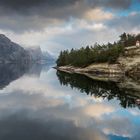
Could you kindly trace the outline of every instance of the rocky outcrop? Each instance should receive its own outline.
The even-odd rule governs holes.
[[[110,65],[106,63],[101,63],[103,64],[93,64],[87,67],[83,68],[79,68],[71,66],[63,66],[55,68],[57,69],[57,70],[69,73],[75,73],[84,75],[92,79],[98,80],[101,81],[112,81],[116,82],[120,80],[121,80],[121,79],[124,75],[124,74],[121,68],[118,64]]]
[[[4,35],[2,34],[0,34],[0,63],[6,63],[4,64],[11,63],[20,63],[18,64],[25,63],[23,64],[28,63],[29,63],[30,57],[28,52],[23,48],[19,45],[13,42]]]
[[[111,64],[105,63],[101,63],[99,64],[93,64],[89,66],[84,68],[80,68],[71,66],[63,66],[56,68],[63,71],[66,71],[72,73],[83,73],[98,74],[123,74],[123,71],[119,64]]]
[[[57,67],[58,70],[70,73],[74,73],[83,74],[93,79],[95,79],[103,81],[118,81],[123,78],[122,77],[126,76],[134,78],[136,78],[140,77],[140,48],[136,47],[125,48],[125,54],[124,56],[120,56],[115,64],[101,63],[95,64],[91,64],[91,65],[84,68],[79,68],[71,66],[65,66]]]

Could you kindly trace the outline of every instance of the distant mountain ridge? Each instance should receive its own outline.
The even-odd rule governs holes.
[[[0,64],[3,63],[5,64],[10,63],[18,63],[20,64],[25,63],[23,64],[30,63],[41,63],[39,64],[55,61],[55,59],[51,54],[46,51],[47,52],[42,52],[41,48],[38,46],[39,47],[24,48],[17,44],[13,42],[8,38],[5,35],[1,34],[0,35]]]
[[[42,58],[42,52],[40,47],[33,47],[35,48],[31,47],[33,48],[28,48],[25,50],[29,53],[31,61],[34,62],[40,63],[39,62]]]
[[[31,57],[32,61],[39,63],[43,63],[42,64],[50,62],[54,62],[56,60],[54,56],[53,56],[47,51],[42,51],[40,47],[41,46],[35,46],[33,47],[25,49],[29,52],[29,54]]]
[[[44,51],[43,53],[42,51],[43,59],[45,59],[49,62],[53,62],[52,61],[54,62],[56,59],[54,56],[47,51]]]

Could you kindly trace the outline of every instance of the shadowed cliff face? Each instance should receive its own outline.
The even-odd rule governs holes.
[[[135,89],[137,88],[133,86],[133,84],[135,85],[137,84],[133,81],[131,81],[131,86],[129,86],[130,82],[130,80],[125,79],[125,80],[119,83],[111,82],[99,81],[91,79],[83,75],[75,74],[71,74],[63,72],[57,71],[57,76],[59,80],[61,85],[70,86],[72,89],[75,88],[79,90],[83,93],[83,92],[88,94],[86,95],[90,95],[96,97],[101,97],[104,99],[112,100],[112,99],[116,98],[120,101],[120,105],[125,108],[130,107],[136,107],[136,106],[140,107],[137,103],[136,105],[136,100],[140,98],[140,89]]]
[[[28,63],[30,59],[30,57],[27,51],[25,51],[22,47],[17,44],[13,42],[4,35],[2,34],[0,34],[0,63],[26,63],[24,62]]]

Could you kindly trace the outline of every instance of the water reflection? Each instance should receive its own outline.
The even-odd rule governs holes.
[[[52,67],[47,65],[39,68],[33,67],[29,69],[20,77],[14,81],[10,80],[12,82],[4,88],[0,90],[0,139],[5,140],[17,140],[21,139],[31,140],[35,140],[39,139],[44,140],[48,139],[51,140],[62,139],[75,140],[117,140],[138,140],[140,136],[139,137],[140,121],[139,117],[140,115],[140,111],[136,108],[134,108],[135,104],[131,100],[132,100],[130,95],[130,99],[118,94],[120,92],[119,88],[113,95],[113,88],[118,88],[112,83],[108,83],[108,86],[104,83],[101,82],[97,83],[84,77],[79,77],[80,83],[78,83],[78,77],[75,78],[58,72],[56,77],[56,71],[50,68]],[[118,103],[120,99],[121,96],[121,100],[126,100],[128,99],[127,104],[131,101],[132,108],[123,109]],[[97,92],[96,96],[87,96],[86,94],[82,94],[82,92],[94,95],[94,92]],[[62,84],[70,85],[72,86],[60,86],[58,78]],[[111,96],[113,100],[108,101],[108,96]],[[135,96],[132,98],[138,98]],[[103,94],[106,96],[101,96]]]
[[[87,77],[83,75],[75,74],[71,74],[63,72],[57,71],[57,75],[59,80],[61,84],[66,86],[70,85],[72,89],[75,88],[76,88],[82,92],[87,93],[87,95],[92,95],[97,98],[102,97],[104,99],[108,99],[108,101],[113,99],[115,98],[120,101],[120,105],[125,108],[128,107],[136,107],[136,106],[140,108],[140,105],[136,102],[140,97],[140,92],[139,90],[139,94],[135,95],[134,96],[134,92],[129,89],[119,87],[119,83],[111,82],[96,81]]]
[[[0,67],[0,89],[4,89],[3,88],[8,85],[13,81],[21,77],[22,76],[26,73],[33,74],[40,76],[41,71],[42,67],[41,65],[31,64],[33,65],[25,65],[9,64],[1,64]]]
[[[23,75],[29,68],[28,66],[18,65],[14,64],[8,65],[4,64],[6,65],[0,65],[0,88],[4,88],[6,86],[11,82],[17,79]]]
[[[0,138],[3,140],[10,140],[8,139],[17,140],[40,140],[38,139],[44,140],[48,139],[49,140],[85,140],[85,139],[89,140],[93,139],[98,140],[107,140],[107,139],[103,134],[99,134],[97,130],[85,128],[78,127],[74,124],[71,122],[63,120],[52,120],[54,119],[45,122],[37,119],[34,119],[28,118],[23,114],[28,112],[20,112],[19,117],[18,114],[10,116],[1,120],[0,123],[0,129],[2,130],[0,133]]]

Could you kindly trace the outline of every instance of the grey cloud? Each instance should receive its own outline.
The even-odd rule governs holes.
[[[131,0],[122,0],[124,1],[120,0],[88,0],[89,4],[93,6],[100,6],[106,8],[110,8],[121,9],[125,9],[129,8],[132,2]]]
[[[25,115],[24,114],[29,112],[25,111],[22,111],[20,112],[16,112],[18,113],[5,117],[7,118],[1,118],[0,123],[0,130],[1,128],[0,134],[0,138],[4,140],[14,139],[15,140],[20,140],[18,139],[25,140],[23,139],[29,140],[33,139],[36,140],[40,139],[45,140],[45,139],[54,140],[67,140],[65,139],[70,140],[89,140],[93,139],[98,140],[107,140],[106,136],[103,136],[105,135],[99,133],[96,129],[92,129],[92,130],[75,126],[75,124],[74,123],[70,121],[60,120],[57,119],[46,122],[42,120],[29,118]]]
[[[121,30],[123,32],[124,31],[128,32],[126,31],[130,32],[135,28],[139,29],[137,28],[139,28],[140,19],[139,16],[140,18],[140,13],[135,13],[137,14],[132,15],[134,14],[131,15],[131,14],[127,16],[123,17],[125,16],[121,17],[114,18],[112,21],[111,20],[108,24],[107,22],[108,26],[109,26],[113,28],[113,27],[117,29],[117,30]]]
[[[83,140],[87,139],[88,140],[92,139],[99,140],[108,140],[107,137],[102,131],[103,128],[109,128],[109,130],[117,133],[121,135],[126,130],[130,130],[126,133],[131,133],[131,122],[125,118],[120,120],[116,119],[106,119],[106,117],[101,122],[100,118],[98,121],[93,118],[91,119],[86,116],[83,116],[82,112],[82,108],[76,109],[77,108],[70,109],[68,105],[66,104],[55,106],[48,106],[50,103],[40,94],[36,94],[30,95],[22,93],[22,91],[16,91],[18,92],[13,92],[9,94],[6,96],[1,96],[1,100],[0,117],[0,138],[5,140],[9,139],[9,137],[16,140],[20,138],[28,140],[29,139],[34,139],[34,140],[42,138],[43,139],[50,139],[54,140],[59,139],[63,140],[64,139],[73,140],[71,139],[79,140]],[[76,125],[74,119],[78,118],[79,122],[83,120],[83,122],[90,122],[90,126],[87,128],[81,126],[83,125]],[[121,129],[122,123],[125,129]],[[139,129],[135,128],[133,129],[137,130]],[[36,104],[39,103],[38,105]],[[6,134],[4,133],[7,132]]]
[[[104,6],[116,8],[128,8],[131,4],[131,0],[116,0],[118,1],[114,0],[105,0],[107,1],[101,0],[60,0],[62,1],[58,0],[27,0],[29,1],[25,0],[0,0],[0,3],[1,7],[9,9],[12,9],[14,11],[18,11],[18,10],[20,11],[21,9],[26,10],[35,7],[40,7],[40,9],[45,6],[47,8],[51,7],[52,8],[62,8],[68,6],[74,5],[78,3],[81,5],[82,4],[90,6],[92,5],[93,6],[100,6],[104,7]]]
[[[27,9],[32,7],[36,7],[43,6],[45,4],[47,6],[54,7],[58,7],[65,6],[70,4],[74,4],[76,1],[80,1],[78,0],[66,0],[68,1],[64,0],[59,1],[61,0],[12,0],[14,1],[8,0],[0,0],[0,5],[3,7],[9,8],[10,9],[17,10],[16,8],[20,9],[20,8],[22,9],[23,8]]]
[[[126,9],[130,7],[132,3],[132,1],[130,0],[122,0],[124,1],[120,0],[108,0],[106,4],[106,6],[114,8]]]
[[[118,0],[119,1],[113,0],[105,0],[107,1],[101,0],[51,0],[4,0],[0,0],[0,28],[6,30],[11,30],[15,32],[21,32],[31,30],[39,30],[43,29],[47,26],[57,24],[57,22],[61,22],[68,21],[71,17],[76,18],[84,18],[83,16],[85,12],[86,12],[90,9],[97,8],[102,8],[109,9],[107,8],[118,9],[128,9],[131,4],[131,0],[122,0],[124,1]]]
[[[42,13],[43,11],[48,13],[50,9],[51,9],[53,13],[53,9],[52,8],[58,9],[59,8],[65,7],[73,5],[78,1],[81,1],[79,0],[61,0],[61,2],[58,0],[12,0],[14,1],[8,0],[0,0],[0,3],[1,11],[5,11],[0,13],[3,14],[7,13],[10,14],[11,12],[13,13],[25,15],[23,14],[36,14],[40,15],[41,13],[43,14],[45,13]],[[19,13],[16,13],[17,12]]]
[[[16,0],[11,1],[9,0],[3,1],[5,0],[0,0],[0,28],[6,30],[11,30],[15,32],[20,32],[32,30],[41,30],[45,27],[49,25],[54,25],[69,19],[69,17],[74,16],[78,16],[82,14],[83,12],[81,11],[86,11],[78,3],[76,7],[75,8],[75,4],[81,0],[70,0],[64,1],[66,0],[61,0],[61,2],[58,0],[43,0],[39,1],[39,0],[26,1],[20,0],[22,1]]]
[[[74,111],[70,110],[68,106],[66,104],[62,105],[54,106],[49,106],[48,100],[47,100],[42,96],[40,94],[36,94],[32,95],[25,94],[21,91],[15,91],[6,96],[1,96],[4,100],[0,99],[0,100],[4,102],[3,107],[1,105],[0,112],[0,129],[2,130],[0,133],[0,139],[8,140],[9,138],[17,140],[18,139],[35,139],[33,140],[39,139],[43,139],[41,140],[48,139],[54,140],[58,139],[65,140],[65,139],[72,140],[88,140],[92,139],[99,140],[107,140],[106,136],[100,131],[95,127],[90,129],[91,128],[83,128],[85,127],[75,125],[74,120],[72,119],[66,119],[72,117],[75,117],[72,115],[77,114],[79,117],[79,114]],[[62,115],[64,114],[66,115],[63,119]],[[39,103],[38,105],[36,104]],[[68,116],[70,117],[65,117]]]
[[[4,16],[0,17],[1,18],[0,23],[0,29],[13,31],[17,33],[21,33],[25,31],[30,31],[34,30],[35,31],[42,31],[44,28],[45,27],[48,25],[55,25],[55,21],[57,24],[57,20],[50,19],[46,19],[41,17],[35,16],[21,16],[18,15],[14,16]]]

